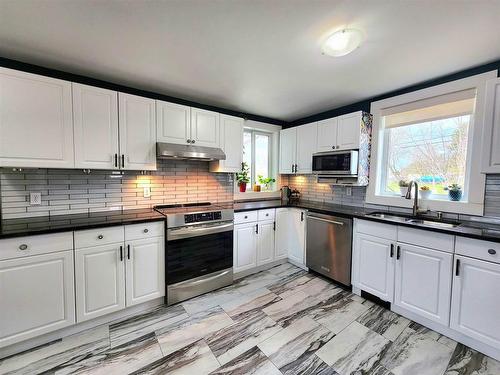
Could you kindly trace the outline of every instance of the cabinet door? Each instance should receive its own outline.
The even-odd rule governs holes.
[[[338,118],[336,150],[344,150],[355,149],[359,148],[360,128],[361,118],[362,114],[360,111],[355,113],[341,116]]]
[[[306,213],[304,210],[292,209],[289,211],[290,217],[290,224],[289,241],[288,258],[300,265],[305,265],[305,217]]]
[[[279,173],[284,174],[289,174],[294,173],[294,167],[296,163],[297,128],[291,128],[291,129],[280,130],[280,142]]]
[[[75,323],[75,314],[74,305],[75,301],[74,290],[73,251],[66,251],[2,261],[0,261],[0,347],[2,347],[71,325]]]
[[[122,157],[122,169],[135,170],[156,170],[156,126],[155,101],[151,99],[122,93],[119,93],[119,127],[120,149]]]
[[[235,273],[256,267],[257,263],[257,229],[256,227],[257,223],[236,225],[234,228],[234,271]]]
[[[448,326],[449,322],[451,291],[452,269],[452,254],[420,247],[398,243],[400,257],[396,260],[395,275],[395,292],[394,303],[398,306],[441,324]]]
[[[195,108],[191,108],[191,143],[197,146],[215,147],[214,148],[219,147],[219,140],[220,122],[219,113]]]
[[[260,265],[268,263],[274,260],[275,244],[275,238],[274,221],[263,221],[258,223],[258,232],[257,255],[257,265]]]
[[[394,246],[391,240],[380,238],[374,236],[357,233],[355,236],[355,242],[357,257],[357,268],[358,287],[363,290],[389,302],[393,302],[394,280],[394,257],[391,257],[391,245]]]
[[[455,258],[455,270],[453,284],[450,327],[470,337],[496,348],[500,347],[500,300],[497,293],[500,289],[500,264],[497,264],[456,255]],[[456,270],[458,261],[458,272]]]
[[[297,127],[297,168],[296,173],[312,173],[312,154],[316,151],[317,145],[317,122],[312,124],[304,125]]]
[[[77,322],[85,321],[113,312],[123,309],[125,306],[125,264],[123,244],[112,244],[102,246],[77,249],[75,253],[76,304]]]
[[[335,150],[337,143],[337,126],[338,118],[337,117],[333,118],[327,119],[317,122],[317,147],[316,151],[319,152],[331,151]]]
[[[0,68],[0,166],[46,168],[74,168],[72,106],[71,99],[71,82],[45,77],[4,68]]]
[[[486,92],[485,116],[484,123],[482,155],[482,172],[487,173],[500,173],[500,146],[500,78],[487,81]]]
[[[190,139],[191,123],[191,108],[187,106],[161,101],[156,101],[157,121],[157,141],[160,142],[180,144],[189,144],[188,140]]]
[[[75,167],[87,169],[116,169],[119,167],[118,162],[119,148],[118,141],[118,96],[117,92],[90,86],[72,83],[75,151]]]
[[[276,229],[275,236],[275,250],[274,259],[283,259],[288,257],[289,237],[290,224],[290,220],[289,209],[285,208],[277,208],[275,216]]]
[[[165,295],[165,260],[164,237],[155,237],[151,238],[129,241],[126,245],[126,305],[130,306],[145,302]]]
[[[220,139],[221,137],[220,145],[226,156],[225,160],[210,162],[210,171],[215,172],[238,172],[241,170],[241,166],[243,154],[243,132],[244,120],[241,118],[225,115],[220,115]]]

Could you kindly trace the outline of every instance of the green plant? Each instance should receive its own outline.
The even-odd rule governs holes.
[[[401,187],[407,187],[409,186],[409,182],[408,182],[405,180],[400,180],[398,184],[400,188]]]
[[[242,165],[241,172],[236,173],[236,178],[238,185],[245,184],[249,182],[250,181],[249,172],[249,168],[247,164],[248,163],[243,162]]]
[[[425,191],[429,191],[430,189],[430,187],[425,185],[421,187],[420,186],[420,190]]]
[[[272,183],[274,183],[276,180],[273,178],[268,177],[264,178],[262,175],[258,175],[258,179],[259,183],[266,186],[266,189],[269,189]]]
[[[445,190],[452,191],[457,191],[461,190],[461,186],[458,184],[453,184],[449,185],[449,186],[445,188]]]

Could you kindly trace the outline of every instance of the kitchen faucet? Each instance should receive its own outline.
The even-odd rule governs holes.
[[[417,216],[419,212],[418,205],[418,184],[415,180],[411,180],[408,186],[408,188],[405,197],[407,199],[411,199],[411,190],[414,185],[415,188],[414,200],[413,205],[413,216]]]

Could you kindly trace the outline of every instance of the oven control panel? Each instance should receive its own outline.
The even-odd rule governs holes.
[[[186,214],[184,216],[184,222],[187,224],[191,223],[202,222],[220,220],[222,219],[222,215],[221,211],[216,211],[214,212],[206,212],[202,213]]]

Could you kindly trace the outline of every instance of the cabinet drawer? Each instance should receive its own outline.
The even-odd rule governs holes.
[[[63,233],[59,233],[6,239],[0,241],[0,260],[10,259],[34,255],[38,255],[73,249],[73,232],[65,232]]]
[[[452,253],[454,250],[454,237],[455,236],[431,231],[416,229],[400,226],[398,228],[398,242],[402,242],[415,245],[434,249],[448,252]]]
[[[275,216],[275,209],[266,209],[262,210],[259,210],[258,213],[258,220],[261,221],[274,220]]]
[[[500,263],[500,243],[485,241],[462,237],[457,237],[456,242],[455,252],[458,254],[492,262]]]
[[[74,235],[75,241],[75,248],[82,248],[102,245],[125,241],[124,240],[124,226],[117,226],[115,227],[110,227],[98,229],[85,230],[79,231],[75,231]]]
[[[234,214],[234,222],[235,224],[239,224],[253,222],[258,220],[258,211],[247,211],[245,212],[238,212]]]
[[[378,237],[396,241],[397,237],[397,226],[395,225],[379,223],[378,222],[362,220],[356,220],[356,232],[367,234]]]
[[[154,222],[138,224],[128,225],[125,226],[125,240],[127,241],[132,240],[149,238],[153,237],[164,236],[164,221],[157,221],[159,222]]]

